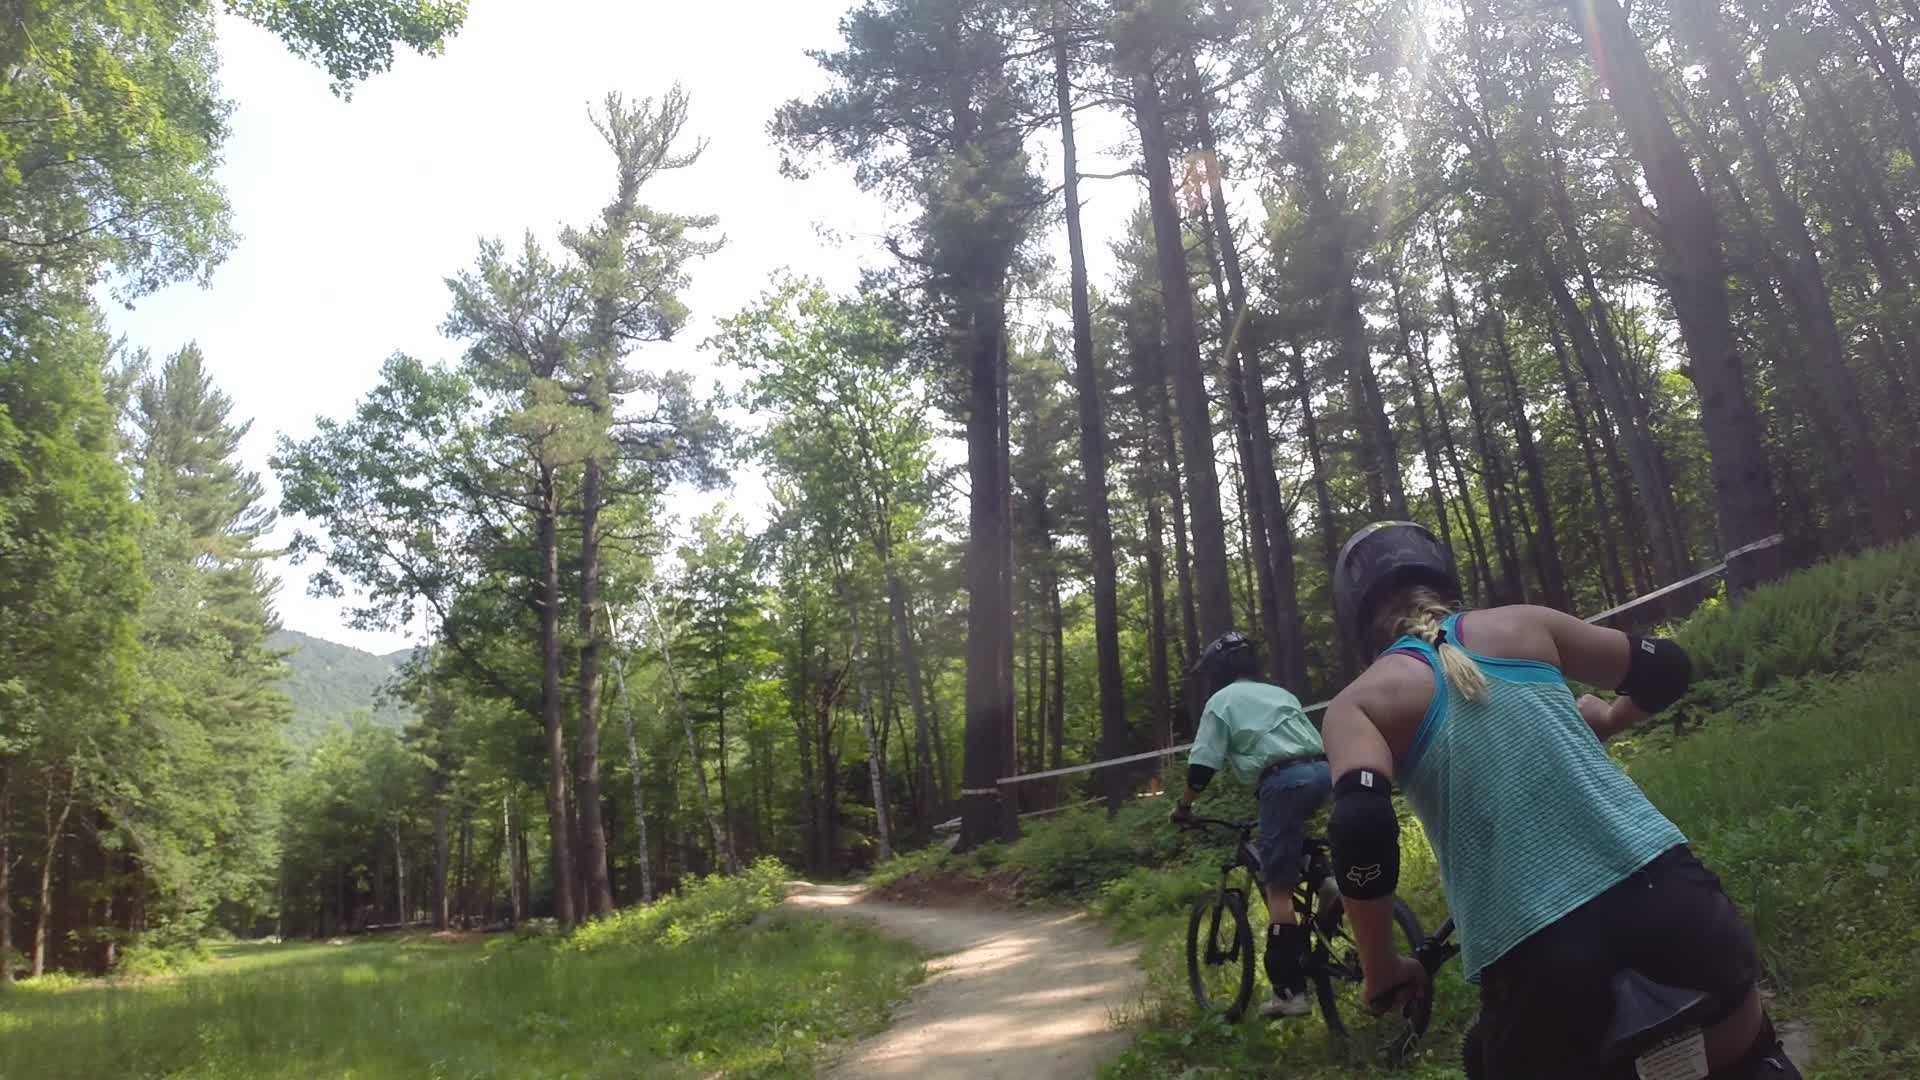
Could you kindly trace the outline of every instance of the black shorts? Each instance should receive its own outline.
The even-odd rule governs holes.
[[[1611,982],[1615,973],[1631,968],[1657,983],[1709,993],[1728,1011],[1746,997],[1760,975],[1754,936],[1718,879],[1683,844],[1667,851],[1629,878],[1528,938],[1481,972],[1481,1016],[1474,1039],[1483,1054],[1477,1074],[1491,1080],[1593,1077],[1592,1064],[1604,1041],[1612,1011]]]

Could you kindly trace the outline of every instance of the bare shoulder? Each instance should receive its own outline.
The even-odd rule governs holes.
[[[1403,754],[1410,746],[1432,700],[1436,685],[1432,669],[1421,659],[1403,654],[1389,654],[1378,659],[1341,692],[1336,702],[1343,699],[1358,707],[1380,732],[1396,754]]]
[[[1558,667],[1561,661],[1553,633],[1553,624],[1558,620],[1572,618],[1552,609],[1533,605],[1511,605],[1472,611],[1464,615],[1457,625],[1457,642],[1469,651],[1490,657],[1535,660]]]

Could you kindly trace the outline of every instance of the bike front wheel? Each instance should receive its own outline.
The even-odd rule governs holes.
[[[1188,971],[1194,999],[1201,1013],[1218,1015],[1230,1023],[1241,1018],[1251,998],[1254,979],[1254,940],[1248,919],[1244,895],[1234,890],[1224,890],[1195,902],[1190,917],[1187,944]]]
[[[1432,993],[1390,1015],[1374,1019],[1367,1010],[1361,994],[1361,972],[1357,953],[1343,923],[1332,935],[1317,935],[1309,967],[1322,1017],[1333,1036],[1349,1039],[1353,1034],[1342,1014],[1345,1009],[1357,1025],[1367,1021],[1366,1047],[1355,1046],[1369,1052],[1376,1051],[1395,1067],[1410,1057],[1431,1022]],[[1404,902],[1394,899],[1393,918],[1402,938],[1402,950],[1410,956],[1426,938],[1416,915]]]

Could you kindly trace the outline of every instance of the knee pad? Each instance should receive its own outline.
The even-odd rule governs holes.
[[[1770,1016],[1763,1014],[1762,1024],[1753,1044],[1740,1059],[1712,1071],[1706,1080],[1802,1080],[1802,1075],[1784,1051]]]

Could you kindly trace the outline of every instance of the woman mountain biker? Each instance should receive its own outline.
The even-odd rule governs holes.
[[[1630,971],[1657,984],[1706,994],[1703,1060],[1690,1046],[1688,1067],[1646,1075],[1780,1080],[1800,1075],[1783,1051],[1757,992],[1758,959],[1753,935],[1714,875],[1697,861],[1681,833],[1608,758],[1602,741],[1672,704],[1689,686],[1691,661],[1673,642],[1629,636],[1541,606],[1510,606],[1460,613],[1459,585],[1444,547],[1417,523],[1381,522],[1356,532],[1337,559],[1334,588],[1339,627],[1377,659],[1331,703],[1322,730],[1336,784],[1329,830],[1336,871],[1361,955],[1369,1007],[1382,1010],[1426,989],[1427,971],[1394,949],[1389,908],[1398,873],[1398,827],[1390,792],[1400,786],[1432,845],[1460,937],[1467,978],[1480,985],[1481,1015],[1468,1039],[1468,1076],[1492,1079],[1634,1076],[1633,1065],[1597,1066],[1614,1017],[1615,976]],[[1618,688],[1611,704],[1589,694],[1575,702],[1564,679]]]
[[[1274,993],[1260,1011],[1264,1017],[1302,1016],[1311,1011],[1303,965],[1309,944],[1306,929],[1300,926],[1292,901],[1305,845],[1304,823],[1327,801],[1332,784],[1321,738],[1292,692],[1258,679],[1258,657],[1253,642],[1240,632],[1228,632],[1207,645],[1191,669],[1208,698],[1189,755],[1187,788],[1171,815],[1176,824],[1190,819],[1193,800],[1207,787],[1217,770],[1227,765],[1254,789],[1259,806],[1258,854],[1266,876],[1266,897],[1270,920],[1264,966]]]

